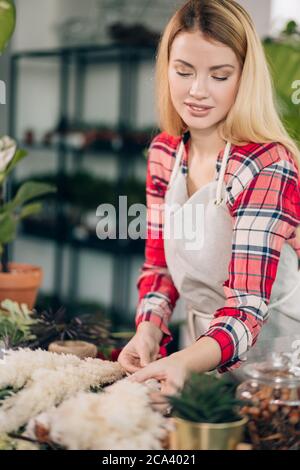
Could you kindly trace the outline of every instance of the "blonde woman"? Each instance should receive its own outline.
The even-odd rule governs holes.
[[[222,372],[237,368],[247,357],[247,353],[256,342],[262,330],[269,336],[300,333],[300,275],[298,268],[300,245],[296,237],[296,229],[300,221],[299,150],[285,129],[277,113],[271,79],[261,43],[250,16],[237,2],[229,0],[188,0],[170,19],[161,37],[156,64],[156,86],[160,133],[152,140],[149,150],[147,179],[148,235],[146,243],[145,260],[138,282],[139,300],[136,318],[137,333],[120,354],[119,361],[138,382],[156,377],[162,384],[162,394],[173,393],[176,387],[181,387],[189,371],[203,372],[216,369]],[[192,341],[188,347],[170,356],[161,358],[162,348],[172,339],[168,323],[179,295],[184,300]],[[166,207],[176,209],[168,211],[168,229],[183,220],[184,229],[191,223],[191,209],[202,208],[200,222],[196,228],[203,236],[197,249],[190,245],[185,229],[182,237],[165,237]]]

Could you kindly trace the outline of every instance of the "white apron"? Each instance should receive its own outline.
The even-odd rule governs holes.
[[[225,305],[225,295],[222,284],[228,279],[228,268],[232,253],[232,239],[233,231],[232,218],[226,205],[224,176],[231,145],[227,142],[218,179],[205,185],[188,198],[186,178],[181,169],[184,142],[182,138],[180,143],[175,162],[165,197],[165,204],[169,209],[170,215],[167,223],[167,214],[165,210],[164,237],[164,248],[168,270],[179,293],[184,302],[187,313],[190,340],[194,341],[209,328],[214,312]],[[276,277],[273,285],[269,307],[264,306],[264,320],[270,316],[267,323],[262,329],[259,339],[300,333],[300,272],[298,268],[298,257],[293,248],[286,241],[282,249]],[[202,217],[195,230],[198,234],[197,248],[191,249],[191,238],[187,230],[191,222],[191,210],[194,215],[196,206]],[[183,236],[179,236],[175,230],[180,220],[184,221]],[[262,308],[260,299],[253,295],[253,307]]]

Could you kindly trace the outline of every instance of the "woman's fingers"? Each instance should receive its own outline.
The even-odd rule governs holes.
[[[185,378],[184,375],[180,374],[179,371],[172,371],[172,374],[169,374],[166,378],[166,380],[161,381],[161,393],[167,396],[171,396],[177,394],[180,389],[184,386],[184,382]]]
[[[152,409],[164,415],[168,413],[170,410],[170,405],[167,403],[161,404],[151,403],[151,405]]]
[[[140,364],[139,366],[139,361],[137,358],[130,355],[124,355],[121,357],[119,357],[119,362],[120,364],[127,372],[134,373],[140,370],[141,368]]]
[[[154,361],[161,358],[161,356],[159,352],[159,346],[156,344],[145,344],[139,349],[139,353],[141,358],[141,367],[145,367]]]
[[[136,372],[131,376],[131,380],[134,381],[139,382],[143,382],[149,379],[155,378],[154,379],[160,380],[162,379],[164,374],[163,374],[162,370],[158,367],[157,366],[158,362],[152,362],[152,363]]]
[[[140,361],[141,367],[144,367],[151,363],[151,357],[150,352],[148,348],[145,348],[141,350],[140,355]]]
[[[149,393],[149,395],[150,398],[152,403],[161,404],[165,404],[167,402],[167,398],[160,392],[153,392]]]
[[[151,401],[151,405],[154,410],[159,412],[163,414],[166,414],[170,409],[170,405],[168,399],[164,395],[159,392],[153,392],[149,394]]]

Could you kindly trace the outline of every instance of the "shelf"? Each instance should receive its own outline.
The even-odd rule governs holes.
[[[18,126],[16,122],[17,104],[19,99],[18,86],[20,76],[24,73],[21,59],[34,61],[45,60],[57,67],[59,86],[58,101],[59,113],[57,121],[59,131],[48,133],[49,141],[56,142],[49,145],[39,142],[29,145],[24,142],[24,136],[18,141],[28,152],[41,151],[56,153],[56,175],[58,180],[71,170],[82,169],[84,154],[90,154],[100,158],[106,154],[111,154],[116,160],[117,174],[115,180],[120,188],[126,188],[126,183],[134,174],[136,161],[147,162],[146,152],[157,129],[156,125],[150,126],[139,132],[136,128],[137,106],[138,96],[137,92],[140,63],[145,62],[152,67],[155,62],[157,45],[126,45],[111,41],[111,44],[55,48],[44,50],[37,49],[12,52],[10,65],[11,87],[9,134],[16,138]],[[74,237],[82,234],[70,229],[64,209],[62,193],[57,205],[57,219],[53,225],[43,225],[39,222],[33,226],[25,223],[20,233],[25,237],[32,237],[54,243],[53,289],[56,297],[61,299],[65,274],[69,277],[69,299],[75,299],[79,290],[79,255],[81,248],[111,254],[113,277],[111,297],[113,312],[117,312],[121,309],[127,310],[130,303],[130,275],[132,267],[131,256],[137,255],[144,256],[145,240],[99,240],[94,231],[88,238],[80,239]],[[120,89],[118,108],[118,118],[113,129],[108,129],[104,123],[91,130],[88,123],[83,123],[83,116],[88,68],[97,64],[115,64],[120,76],[119,85]],[[85,139],[73,140],[71,133],[71,124],[69,133],[62,135],[63,124],[70,120],[70,109],[79,122],[73,124],[73,132],[77,129],[85,134]],[[69,270],[65,271],[63,252],[64,245],[70,247]],[[73,144],[88,142],[89,146],[77,148]],[[92,72],[100,73],[106,69],[105,65]],[[72,95],[68,92],[72,83]],[[72,100],[74,106],[70,106]]]
[[[151,137],[149,143],[144,145],[140,144],[125,144],[117,149],[112,141],[102,142],[97,143],[97,146],[88,146],[80,148],[73,147],[69,145],[63,143],[59,144],[49,144],[49,145],[41,143],[28,144],[19,140],[18,145],[19,147],[29,151],[31,150],[34,151],[48,151],[57,152],[62,150],[69,153],[75,154],[90,154],[94,156],[100,157],[104,156],[107,152],[117,155],[127,154],[125,156],[134,159],[141,156],[146,148],[150,145]]]
[[[145,241],[141,239],[135,240],[131,240],[109,239],[101,240],[94,236],[84,239],[78,239],[71,235],[62,235],[60,236],[54,233],[54,229],[50,229],[46,230],[43,226],[42,230],[38,225],[31,224],[33,225],[23,225],[20,235],[24,236],[28,236],[48,241],[52,241],[62,245],[67,245],[75,248],[92,250],[109,253],[115,255],[144,255]]]
[[[115,43],[104,45],[76,46],[41,50],[28,50],[12,53],[12,60],[18,60],[24,58],[58,58],[71,57],[84,58],[84,62],[103,62],[112,61],[121,62],[129,59],[132,60],[154,60],[155,56],[156,48],[152,46],[129,46]]]

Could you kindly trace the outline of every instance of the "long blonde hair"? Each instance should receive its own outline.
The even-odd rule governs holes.
[[[167,78],[171,46],[176,36],[182,32],[188,32],[201,31],[208,39],[217,41],[228,46],[234,51],[242,69],[237,96],[231,109],[219,129],[221,137],[225,140],[229,140],[235,145],[239,145],[243,142],[254,142],[258,143],[277,142],[285,146],[291,153],[296,162],[300,167],[300,150],[285,128],[276,109],[276,102],[273,82],[262,44],[251,18],[242,6],[232,0],[189,0],[180,8],[173,15],[166,26],[160,40],[156,59],[155,82],[156,104],[159,126],[161,130],[175,136],[181,135],[186,129],[186,125],[175,109],[172,102]]]

